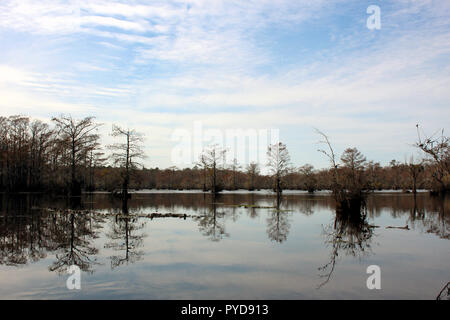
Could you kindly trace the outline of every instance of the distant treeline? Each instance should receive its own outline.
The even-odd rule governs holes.
[[[222,153],[213,148],[206,152],[193,168],[180,169],[173,167],[165,169],[154,168],[150,169],[139,165],[135,160],[144,157],[141,147],[143,142],[140,135],[132,130],[125,131],[117,127],[113,128],[113,135],[125,138],[125,142],[110,146],[101,146],[99,142],[100,137],[96,132],[99,126],[92,117],[76,120],[69,116],[54,117],[51,124],[23,116],[0,117],[0,191],[12,192],[23,191],[42,191],[76,195],[83,191],[103,190],[108,191],[131,189],[198,189],[219,191],[224,189],[229,190],[285,189],[306,190],[312,192],[319,190],[334,190],[338,176],[340,185],[348,189],[354,186],[363,190],[379,190],[383,189],[406,190],[426,189],[431,190],[448,190],[450,183],[449,175],[450,161],[448,138],[442,135],[440,147],[434,155],[428,152],[426,142],[435,140],[418,139],[417,147],[423,150],[428,160],[414,161],[411,157],[408,161],[400,162],[393,159],[387,167],[373,161],[369,161],[355,148],[347,148],[340,157],[340,161],[327,169],[316,169],[311,165],[307,164],[297,167],[290,164],[286,146],[281,143],[268,152],[269,158],[285,157],[285,161],[280,167],[280,162],[273,164],[271,174],[263,176],[260,172],[260,164],[254,163],[245,166],[241,165],[235,160],[231,166],[220,163]],[[112,155],[105,156],[104,147],[114,151]],[[430,146],[436,148],[436,143]]]
[[[189,189],[204,189],[204,171],[198,167],[182,169],[143,169],[135,171],[130,188],[135,189],[172,189],[176,190]],[[412,190],[415,185],[408,166],[392,160],[391,165],[384,167],[377,163],[369,162],[364,171],[364,178],[368,189],[375,190],[389,189],[398,190]],[[313,166],[305,165],[283,177],[283,189],[312,191],[321,190],[331,190],[332,184],[332,176],[331,169],[314,170]],[[273,189],[273,180],[271,176],[245,172],[245,171],[233,171],[229,169],[218,169],[219,185],[221,189],[228,190],[244,189],[248,190]],[[94,189],[112,191],[120,186],[121,177],[119,168],[108,167],[94,168]],[[433,186],[432,169],[426,164],[423,172],[416,181],[417,189],[426,189],[431,190]],[[88,185],[90,175],[86,174],[84,181]],[[210,191],[211,185],[206,181],[206,190]]]
[[[130,188],[141,189],[202,189],[204,176],[203,169],[194,167],[193,169],[143,169],[136,172]],[[364,179],[369,190],[380,190],[384,189],[401,190],[413,190],[414,182],[408,167],[409,166],[392,160],[391,165],[383,167],[378,163],[369,162],[364,173]],[[332,174],[330,169],[315,170],[311,165],[305,165],[283,177],[283,189],[312,191],[321,190],[331,190],[332,182]],[[229,169],[220,169],[219,173],[222,189],[229,190],[244,189],[248,190],[273,189],[273,180],[271,176],[250,173],[242,171],[235,172]],[[112,190],[120,180],[120,174],[114,167],[95,168],[95,188],[99,190]],[[416,182],[417,189],[426,189],[431,190],[433,186],[432,168],[425,164],[423,172],[418,178]],[[210,189],[208,182],[205,188]]]

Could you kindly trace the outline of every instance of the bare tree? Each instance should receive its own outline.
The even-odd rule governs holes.
[[[66,116],[61,114],[60,117],[53,117],[51,121],[55,122],[58,135],[58,140],[65,148],[69,150],[71,171],[70,193],[73,197],[81,194],[81,186],[77,174],[77,167],[85,158],[85,153],[98,143],[99,137],[97,133],[99,127],[102,125],[94,122],[95,117],[87,117],[81,120],[73,119],[71,115]]]
[[[12,116],[8,118],[9,125],[8,128],[8,156],[7,160],[8,180],[9,189],[14,190],[19,190],[27,188],[29,155],[28,151],[30,144],[29,124],[30,120],[28,117],[18,116]]]
[[[317,134],[321,135],[324,140],[319,141],[319,143],[326,144],[329,150],[330,151],[327,151],[323,149],[319,149],[318,151],[326,155],[328,158],[331,164],[332,168],[331,167],[332,173],[332,182],[331,187],[334,195],[337,202],[341,201],[340,182],[338,170],[338,165],[337,163],[335,154],[328,137],[327,135],[317,129],[315,129]]]
[[[206,160],[206,156],[203,154],[201,154],[199,158],[199,162],[195,165],[197,165],[202,168],[202,173],[203,179],[202,184],[202,188],[204,192],[207,191],[207,187],[208,169],[208,165]]]
[[[30,157],[30,165],[29,182],[28,184],[31,188],[36,189],[42,188],[43,182],[44,169],[48,162],[48,151],[53,140],[54,131],[50,129],[48,124],[44,123],[39,120],[36,120],[31,123],[31,134]]]
[[[275,186],[274,188],[278,196],[280,196],[282,191],[282,187],[281,182],[283,177],[289,172],[290,166],[290,157],[286,145],[280,142],[268,146],[267,154],[268,160],[267,165],[270,173],[274,179]]]
[[[363,191],[364,187],[362,179],[362,172],[366,159],[356,148],[349,148],[345,150],[341,158],[344,165],[338,171],[338,162],[337,164],[335,153],[327,136],[316,128],[316,132],[324,138],[324,140],[320,141],[328,146],[329,151],[321,149],[317,150],[327,156],[331,163],[332,179],[331,188],[336,201],[337,210],[342,211],[351,211],[358,215],[364,202]]]
[[[211,180],[211,192],[214,194],[218,193],[222,187],[218,185],[218,170],[223,166],[226,150],[220,147],[216,143],[204,149],[202,154],[200,156],[200,160],[204,167],[209,171]]]
[[[125,142],[121,143],[116,143],[110,146],[113,151],[112,157],[115,165],[124,169],[122,176],[122,196],[124,200],[128,199],[128,190],[130,182],[130,178],[131,172],[139,166],[143,166],[137,161],[146,157],[142,149],[142,144],[144,141],[142,134],[130,129],[123,129],[116,125],[113,125],[112,130],[112,136],[125,138]]]
[[[89,183],[88,188],[90,191],[94,191],[96,187],[95,188],[94,173],[97,167],[102,167],[108,159],[105,157],[105,153],[102,151],[100,146],[96,146],[96,148],[92,148],[87,155],[87,159],[86,159],[88,171],[88,179]]]
[[[444,132],[443,128],[438,136],[438,132],[429,137],[424,134],[421,136],[419,130],[419,126],[417,123],[416,128],[417,128],[418,140],[414,145],[430,157],[431,162],[434,166],[433,178],[438,184],[437,191],[441,193],[447,192],[450,188],[450,137],[444,136]]]
[[[8,120],[6,117],[0,117],[0,189],[2,192],[5,188],[7,173],[8,145],[8,129],[9,125]]]

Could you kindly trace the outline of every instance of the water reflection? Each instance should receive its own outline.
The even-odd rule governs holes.
[[[290,227],[289,217],[291,213],[287,210],[282,210],[281,206],[283,199],[280,195],[279,197],[276,197],[275,204],[275,210],[271,211],[268,215],[267,222],[267,233],[270,240],[276,242],[281,243],[287,240],[288,235]]]
[[[93,273],[93,267],[97,262],[95,256],[100,251],[92,245],[92,241],[97,238],[98,218],[89,213],[67,213],[63,211],[59,211],[53,214],[53,225],[51,231],[54,241],[59,244],[55,247],[56,259],[49,268],[50,271],[55,271],[61,274],[66,274],[68,266],[75,265],[79,266],[82,271]]]
[[[316,259],[315,270],[320,266],[321,286],[329,282],[336,268],[338,257],[345,256],[358,258],[370,256],[375,230],[383,230],[388,224],[381,225],[379,229],[372,228],[373,221],[379,217],[388,217],[391,224],[401,218],[403,227],[405,220],[410,229],[425,234],[431,234],[441,239],[450,239],[450,198],[438,199],[420,193],[416,198],[403,194],[374,194],[368,198],[366,210],[358,217],[335,213],[334,200],[327,195],[284,195],[282,199],[262,194],[224,194],[217,198],[201,193],[157,194],[137,194],[124,206],[120,201],[106,194],[87,195],[77,199],[75,203],[64,198],[51,198],[41,195],[27,194],[11,196],[1,195],[0,208],[0,265],[12,267],[35,264],[44,259],[49,271],[65,275],[68,265],[77,264],[83,271],[91,273],[105,264],[108,269],[123,269],[142,262],[150,249],[145,240],[154,221],[144,216],[153,213],[164,213],[187,214],[187,221],[182,220],[174,222],[171,226],[189,226],[189,231],[200,235],[203,242],[224,243],[226,238],[232,239],[240,222],[259,226],[249,237],[258,237],[262,234],[266,243],[276,242],[275,250],[281,252],[290,246],[303,247],[303,242],[293,242],[299,235],[299,217],[314,217],[321,213],[329,223],[324,229],[322,235],[328,255],[328,260]],[[262,225],[255,223],[261,221]]]
[[[127,265],[130,263],[134,263],[142,259],[144,252],[142,248],[143,246],[143,240],[147,235],[143,232],[146,222],[144,221],[140,221],[136,218],[129,216],[129,212],[127,200],[122,202],[121,216],[117,215],[117,210],[109,211],[116,214],[109,222],[109,230],[106,234],[106,237],[109,241],[103,246],[106,248],[111,249],[119,253],[110,257],[111,265],[111,270],[122,265]]]
[[[228,237],[229,235],[225,230],[225,223],[224,219],[226,215],[225,210],[217,210],[217,203],[213,202],[209,208],[204,208],[203,214],[194,217],[194,219],[198,224],[200,232],[211,241],[219,241],[225,237]]]
[[[359,215],[352,212],[348,212],[336,211],[335,217],[333,223],[324,228],[324,234],[327,246],[331,247],[330,258],[329,262],[318,269],[323,273],[319,276],[325,280],[318,286],[319,288],[323,286],[329,281],[335,269],[338,256],[344,254],[349,256],[358,257],[366,256],[371,253],[371,243],[374,233],[375,226],[368,225],[367,217],[367,213],[364,209]]]

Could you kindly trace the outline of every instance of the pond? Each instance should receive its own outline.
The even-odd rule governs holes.
[[[52,198],[36,194],[0,195],[0,299],[434,299],[450,279],[450,199],[434,198],[420,192],[415,199],[411,194],[395,193],[375,193],[368,197],[366,210],[358,217],[345,217],[336,214],[333,199],[327,194],[286,193],[279,202],[270,192],[228,192],[213,199],[211,195],[200,192],[148,192],[133,193],[125,213],[120,201],[108,194],[84,194],[75,204],[64,198]],[[73,264],[81,268],[81,290],[69,290],[66,285],[68,267]],[[372,265],[380,266],[380,289],[369,290],[367,286],[367,268]]]

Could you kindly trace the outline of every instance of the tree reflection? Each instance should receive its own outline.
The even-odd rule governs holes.
[[[214,198],[210,209],[207,213],[206,209],[203,215],[198,216],[193,219],[198,222],[200,232],[210,240],[215,242],[219,241],[225,237],[228,237],[229,235],[225,230],[225,224],[223,220],[226,214],[222,211],[218,212],[217,209],[217,205]]]
[[[29,239],[30,243],[29,248],[29,257],[32,262],[36,262],[46,257],[45,250],[42,245],[45,241],[41,232],[42,227],[41,225],[42,219],[40,215],[31,215],[30,232],[30,237]]]
[[[353,212],[349,213],[344,211],[337,211],[333,223],[324,228],[324,233],[327,245],[331,246],[330,261],[317,269],[321,272],[320,277],[325,280],[317,287],[319,288],[326,284],[330,279],[334,271],[339,254],[343,253],[348,256],[358,257],[360,258],[371,253],[371,241],[374,233],[373,231],[373,227],[368,224],[367,219],[367,213],[365,210],[358,215]]]
[[[303,214],[307,216],[309,216],[313,214],[314,212],[314,206],[315,202],[313,198],[308,198],[299,204],[299,206],[298,210]]]
[[[125,217],[116,217],[111,226],[111,230],[106,235],[111,241],[105,244],[105,248],[110,248],[116,251],[123,251],[123,255],[115,255],[110,257],[111,261],[111,270],[125,264],[134,263],[142,259],[144,254],[143,250],[139,250],[139,248],[143,247],[143,240],[146,234],[137,232],[145,227],[145,222],[141,223],[135,218],[127,217],[128,213],[127,199],[122,204],[122,215]]]
[[[34,262],[46,257],[45,249],[41,246],[43,245],[42,237],[39,231],[40,221],[41,220],[39,216],[30,215],[29,217],[25,216],[0,217],[0,264],[11,266],[16,266],[28,263],[29,261]]]
[[[276,242],[281,243],[287,240],[287,237],[290,229],[289,214],[288,212],[280,210],[282,200],[281,196],[277,196],[276,201],[276,210],[270,213],[269,214],[267,220],[267,233],[270,240]]]
[[[256,204],[255,198],[255,194],[254,193],[250,193],[252,194],[249,194],[249,199],[248,203],[251,205],[253,205],[248,209],[247,213],[248,212],[249,217],[253,219],[258,217],[259,216],[258,209],[257,211],[255,207],[252,206]],[[232,202],[235,203],[237,203],[237,201]]]
[[[36,262],[49,256],[56,257],[55,262],[50,266],[50,270],[65,273],[67,266],[75,264],[90,272],[96,265],[95,256],[102,254],[94,247],[97,234],[106,223],[111,224],[110,232],[106,241],[113,252],[102,253],[110,257],[112,268],[139,260],[140,248],[145,251],[138,221],[119,217],[106,218],[93,212],[116,212],[120,215],[125,215],[128,210],[124,211],[119,200],[106,195],[96,194],[87,199],[85,194],[81,197],[83,205],[76,204],[77,210],[57,209],[70,207],[71,203],[64,198],[52,198],[40,195],[10,195],[2,194],[0,198],[0,265],[15,267]],[[249,194],[222,194],[219,202],[229,206],[222,207],[208,194],[182,193],[174,195],[161,193],[142,195],[129,201],[129,210],[134,213],[139,212],[146,213],[154,211],[167,212],[187,212],[192,214],[202,234],[212,241],[219,241],[227,236],[225,225],[226,219],[239,221],[247,216],[255,219],[260,214],[266,214],[273,198],[267,195]],[[431,197],[423,193],[418,193],[415,202],[413,196],[392,194],[369,196],[367,204],[368,219],[377,219],[381,216],[391,216],[395,219],[401,219],[403,227],[406,218],[411,229],[450,240],[450,198]],[[366,221],[366,212],[356,219],[343,214],[335,216],[335,221],[325,230],[330,248],[330,263],[321,268],[325,281],[329,278],[334,270],[338,253],[358,255],[370,249],[370,239],[373,234]],[[278,210],[268,213],[266,226],[268,238],[277,243],[285,243],[290,230],[289,221],[291,214],[281,209],[289,209],[306,214],[319,211],[335,209],[332,197],[314,196],[284,195],[282,201],[277,202]],[[245,210],[237,206],[244,203],[251,205]],[[82,209],[89,204],[88,210]],[[144,222],[147,218],[138,218]]]
[[[65,273],[68,266],[77,265],[83,271],[93,273],[93,265],[98,264],[95,257],[90,257],[98,254],[98,249],[93,246],[92,240],[98,237],[92,222],[93,217],[87,211],[82,212],[73,212],[69,214],[63,212],[59,220],[54,234],[58,244],[56,256],[56,260],[49,268],[50,271],[55,271],[59,273]]]
[[[427,233],[431,233],[436,235],[443,239],[450,240],[450,197],[437,197],[429,199],[431,205],[426,209],[423,198],[413,199],[413,205],[411,205],[410,213],[408,221],[414,226],[421,228]]]

